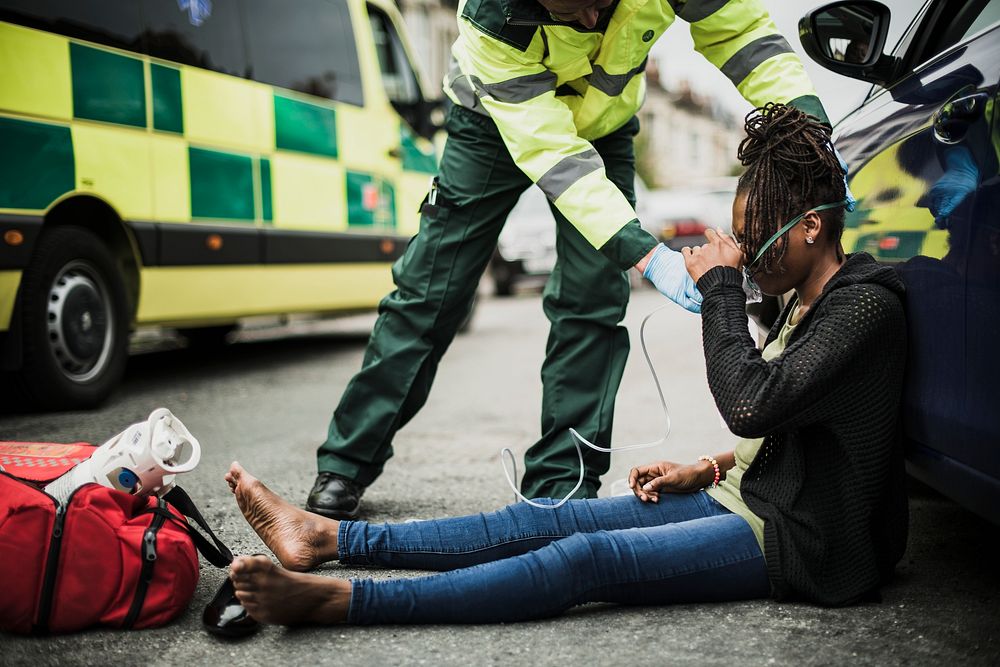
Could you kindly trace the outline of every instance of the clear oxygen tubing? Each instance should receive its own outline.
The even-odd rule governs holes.
[[[663,411],[666,426],[664,435],[656,441],[617,447],[606,447],[595,444],[583,437],[573,428],[568,429],[578,453],[580,469],[580,476],[574,488],[561,500],[553,504],[545,504],[534,502],[520,493],[517,487],[517,471],[516,460],[510,448],[502,448],[500,455],[500,461],[507,481],[517,500],[523,501],[534,507],[545,509],[556,509],[565,504],[583,484],[585,472],[581,443],[594,450],[606,453],[649,448],[666,443],[671,431],[671,420],[661,385],[651,360],[645,340],[645,328],[651,317],[668,307],[673,307],[673,304],[667,304],[656,309],[645,316],[640,326],[640,344],[648,368],[653,380]],[[506,464],[505,457],[510,459],[513,477]]]

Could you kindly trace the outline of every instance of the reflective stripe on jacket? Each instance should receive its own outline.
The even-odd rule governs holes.
[[[623,269],[634,264],[653,244],[652,237],[629,223],[636,220],[635,211],[615,185],[606,178],[603,162],[589,141],[608,135],[623,125],[639,110],[645,94],[644,68],[650,47],[678,16],[689,22],[696,50],[718,67],[753,106],[771,101],[790,103],[829,122],[798,57],[779,33],[760,0],[616,0],[592,30],[554,20],[536,0],[461,0],[458,9],[459,37],[452,49],[454,61],[443,88],[454,103],[492,117],[514,161],[594,247],[599,248]]]

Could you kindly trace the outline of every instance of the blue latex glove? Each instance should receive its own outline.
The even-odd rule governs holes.
[[[945,170],[942,176],[933,184],[928,193],[930,211],[937,221],[949,217],[964,199],[977,189],[979,178],[979,170],[970,151],[965,146],[955,146],[946,150],[944,157]],[[944,228],[945,224],[938,223],[938,226]]]
[[[661,242],[655,249],[643,273],[644,277],[651,281],[659,292],[687,310],[696,314],[701,312],[702,296],[688,273],[681,253],[668,248]]]
[[[834,147],[834,151],[837,158],[844,173],[845,197],[847,203],[845,207],[846,212],[851,212],[855,210],[857,202],[849,188],[847,179],[849,174],[848,165],[836,147]]]

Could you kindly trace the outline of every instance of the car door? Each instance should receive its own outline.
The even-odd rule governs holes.
[[[901,74],[883,89],[875,89],[863,106],[837,126],[835,140],[852,170],[851,187],[859,204],[847,218],[844,239],[847,251],[867,251],[883,262],[897,264],[907,286],[907,314],[910,328],[908,374],[903,409],[904,429],[913,446],[940,460],[942,453],[953,464],[1000,480],[1000,427],[995,417],[996,389],[988,385],[999,367],[993,349],[997,331],[997,254],[990,254],[990,241],[998,250],[996,177],[998,144],[991,130],[991,116],[995,116],[1000,65],[1000,36],[996,24],[997,4],[979,0],[944,0],[929,2],[894,54]]]
[[[963,450],[969,443],[977,447],[977,453],[968,456],[968,462],[994,478],[994,484],[1000,485],[1000,421],[997,417],[997,407],[1000,403],[998,384],[1000,377],[1000,357],[997,353],[997,344],[1000,339],[1000,167],[1000,85],[995,71],[987,112],[991,117],[991,131],[981,148],[983,156],[979,189],[974,203],[966,256],[966,394],[965,429],[959,441]],[[992,64],[1000,64],[1000,31],[997,27],[987,37],[993,44]]]

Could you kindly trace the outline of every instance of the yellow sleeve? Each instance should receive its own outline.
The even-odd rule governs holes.
[[[829,119],[801,62],[787,41],[778,31],[761,0],[670,0],[679,18],[689,22],[695,49],[727,76],[747,101],[757,108],[771,101],[791,104],[829,124]]]
[[[607,177],[603,161],[592,144],[578,136],[571,110],[555,97],[556,76],[541,64],[543,46],[539,30],[528,48],[523,52],[494,39],[466,21],[459,20],[460,41],[453,50],[462,74],[450,85],[462,101],[473,94],[494,122],[515,163],[541,189],[560,211],[595,248],[605,249],[609,258],[623,268],[633,265],[655,244],[646,232],[635,233],[636,212],[621,191]],[[620,231],[626,236],[608,244]]]

